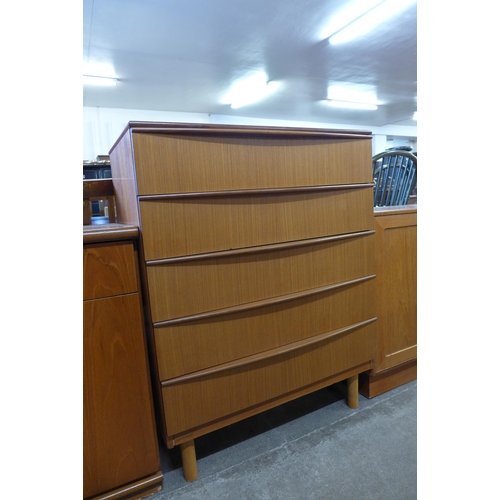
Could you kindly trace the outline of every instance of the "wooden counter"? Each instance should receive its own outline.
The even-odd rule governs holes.
[[[378,207],[374,209],[375,235],[376,294],[375,298],[377,321],[376,325],[377,337],[377,353],[372,372],[360,375],[360,393],[368,397],[373,397],[417,378],[417,205],[412,205],[389,207]]]
[[[83,430],[83,499],[136,499],[143,498],[161,489],[163,480],[160,464],[144,330],[137,258],[138,227],[119,224],[83,226],[83,357],[83,397],[84,423]]]

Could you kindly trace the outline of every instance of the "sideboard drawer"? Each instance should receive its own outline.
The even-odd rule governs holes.
[[[372,186],[328,191],[257,195],[188,197],[163,200],[141,200],[140,204],[145,260],[149,260],[233,249],[334,235],[373,229],[373,191]]]
[[[83,290],[84,300],[88,300],[113,296],[122,294],[138,292],[138,285],[134,249],[133,243],[128,242],[115,242],[117,243],[94,244],[85,245],[83,249]]]

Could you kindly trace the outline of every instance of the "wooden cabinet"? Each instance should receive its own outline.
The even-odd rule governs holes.
[[[84,226],[83,265],[84,280],[83,325],[84,384],[83,473],[83,498],[88,499],[93,498],[134,499],[143,498],[161,489],[163,478],[160,465],[144,330],[143,315],[139,287],[136,243],[138,231],[136,227],[112,224],[104,226]]]
[[[130,122],[109,153],[119,221],[141,227],[141,271],[146,299],[147,330],[154,361],[160,430],[168,447],[180,445],[186,479],[196,478],[194,438],[341,380],[348,380],[348,405],[357,406],[357,374],[370,369],[375,355],[375,275],[371,164],[371,134],[367,132]]]
[[[375,254],[376,269],[377,351],[373,369],[370,374],[363,374],[360,380],[360,392],[367,397],[373,397],[415,379],[417,375],[417,205],[412,205],[375,208],[375,228],[376,234]]]

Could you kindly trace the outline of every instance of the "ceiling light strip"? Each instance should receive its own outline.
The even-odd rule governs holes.
[[[371,103],[366,103],[346,101],[339,100],[327,99],[326,102],[329,106],[347,109],[372,110],[378,110],[378,105]]]
[[[104,77],[88,75],[83,75],[83,84],[86,85],[109,86],[114,86],[118,83],[116,78]]]
[[[376,28],[380,24],[390,18],[395,16],[415,2],[417,0],[383,0],[336,31],[329,37],[329,42],[333,45],[347,42],[362,36]]]

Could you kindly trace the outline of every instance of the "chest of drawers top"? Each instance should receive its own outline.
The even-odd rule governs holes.
[[[134,178],[136,183],[136,195],[145,196],[172,194],[307,187],[371,182],[371,172],[362,165],[367,156],[371,156],[371,133],[359,131],[339,131],[322,129],[234,126],[225,125],[130,122],[110,151],[114,178]]]

